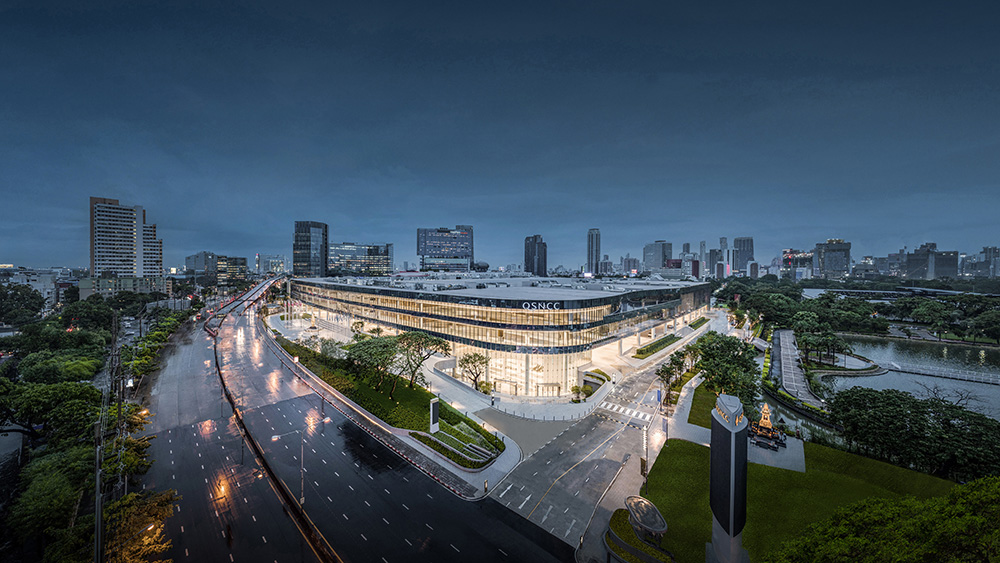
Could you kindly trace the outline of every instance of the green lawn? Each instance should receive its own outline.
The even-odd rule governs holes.
[[[941,337],[945,339],[956,340],[972,343],[998,344],[999,341],[981,336],[967,336],[961,337],[949,332],[944,332]]]
[[[691,409],[688,419],[688,423],[707,428],[711,428],[711,412],[715,405],[716,399],[716,395],[700,384],[695,390]]]
[[[743,542],[753,561],[762,561],[783,542],[796,536],[809,524],[829,517],[838,507],[870,497],[892,498],[907,495],[925,498],[946,494],[954,483],[859,456],[806,442],[805,449],[807,472],[802,473],[754,464],[748,466],[748,510]],[[705,542],[711,541],[711,514],[709,506],[709,449],[686,441],[670,440],[650,472],[648,498],[655,503],[670,525],[662,546],[674,553],[679,563],[703,561]]]

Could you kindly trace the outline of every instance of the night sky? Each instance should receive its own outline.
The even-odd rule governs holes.
[[[808,248],[830,237],[853,241],[855,259],[935,240],[942,249],[972,252],[1000,242],[1000,16],[997,3],[635,2],[488,3],[262,2],[50,2],[34,0],[0,3],[0,262],[31,266],[84,265],[88,262],[88,197],[110,197],[145,207],[164,241],[164,264],[172,267],[199,249],[252,258],[255,252],[290,255],[294,220],[328,222],[331,241],[394,242],[397,264],[415,260],[416,228],[473,224],[477,258],[495,266],[522,262],[524,236],[541,234],[549,245],[549,266],[577,267],[585,261],[587,228],[601,228],[604,252],[615,259],[655,239],[715,248],[719,237],[754,236],[758,260],[766,263],[784,247]]]

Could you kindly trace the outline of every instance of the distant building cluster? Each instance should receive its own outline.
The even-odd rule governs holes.
[[[188,275],[192,275],[196,283],[203,285],[211,285],[228,286],[249,280],[248,258],[222,255],[207,251],[202,251],[193,255],[185,257],[185,270]]]

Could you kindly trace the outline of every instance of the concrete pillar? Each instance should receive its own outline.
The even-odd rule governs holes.
[[[528,393],[529,388],[530,368],[530,363],[531,355],[526,353],[525,358],[524,385],[526,396]]]
[[[636,333],[636,345],[638,348],[641,344],[641,331]]]
[[[619,356],[623,355],[623,339],[619,339],[618,342],[618,354]]]

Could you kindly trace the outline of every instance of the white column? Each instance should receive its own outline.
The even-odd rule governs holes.
[[[526,396],[529,392],[530,367],[531,354],[525,354],[525,370],[524,374],[525,378],[524,385]]]

